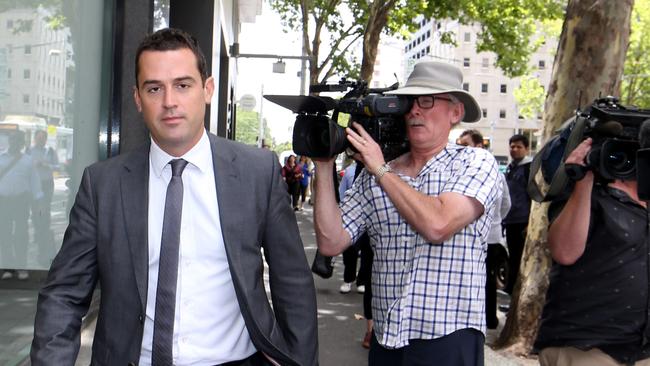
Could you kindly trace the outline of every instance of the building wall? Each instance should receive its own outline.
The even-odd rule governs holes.
[[[70,62],[69,28],[52,29],[47,23],[46,18],[52,14],[43,8],[32,9],[31,8],[13,9],[0,13],[0,39],[5,51],[4,72],[0,79],[4,85],[0,98],[0,114],[27,115],[40,117],[55,125],[63,125],[66,106],[66,68]]]
[[[517,104],[514,97],[514,90],[520,85],[520,78],[508,78],[495,66],[496,54],[489,52],[476,52],[477,35],[480,30],[478,25],[463,25],[456,21],[448,20],[426,20],[421,17],[415,20],[420,23],[420,29],[405,43],[404,50],[405,65],[404,74],[408,75],[416,63],[423,60],[433,60],[451,63],[462,69],[465,87],[477,100],[485,115],[479,122],[471,124],[461,123],[458,127],[459,131],[453,131],[452,139],[463,130],[469,128],[475,128],[482,132],[491,142],[491,150],[497,156],[508,156],[508,138],[516,133],[525,133],[531,137],[534,147],[542,123],[541,118],[524,119],[519,117]],[[541,83],[546,89],[550,81],[551,71],[558,40],[551,40],[542,45],[530,58],[531,74],[539,79]],[[453,32],[458,46],[443,44],[440,39],[443,32]]]

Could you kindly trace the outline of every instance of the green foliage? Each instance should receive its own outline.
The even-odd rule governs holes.
[[[236,120],[236,133],[235,140],[250,145],[258,145],[259,127],[259,113],[254,111],[247,111],[237,107]],[[265,144],[272,145],[270,130],[266,122],[264,128]]]
[[[284,142],[277,145],[272,146],[272,151],[274,151],[279,157],[280,153],[281,153],[288,150],[293,150],[291,142]]]
[[[627,52],[622,81],[621,94],[621,101],[625,104],[630,105],[634,105],[641,108],[650,108],[650,4],[650,0],[637,0],[634,4],[631,25],[630,43]]]
[[[518,114],[527,119],[535,118],[541,113],[543,109],[546,92],[537,77],[529,75],[521,78],[519,87],[514,90],[514,96],[518,106]]]
[[[518,76],[526,74],[530,54],[536,50],[540,43],[531,42],[531,37],[541,24],[558,19],[563,15],[567,0],[373,0],[271,0],[272,8],[279,13],[286,28],[309,35],[311,48],[307,51],[315,64],[310,67],[312,81],[324,82],[330,76],[357,76],[356,60],[350,53],[350,46],[368,32],[381,32],[382,34],[406,38],[419,27],[414,21],[419,15],[429,18],[458,20],[461,24],[480,24],[480,30],[476,47],[478,52],[489,51],[496,53],[496,64],[507,76]],[[378,38],[365,37],[363,69],[373,66],[375,61],[369,49],[376,50]],[[321,28],[326,28],[332,51],[321,59],[319,53]],[[441,38],[444,43],[455,44],[455,35],[451,32],[444,32]],[[305,14],[300,7],[305,6]]]

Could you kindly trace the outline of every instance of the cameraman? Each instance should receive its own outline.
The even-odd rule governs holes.
[[[334,160],[315,160],[319,174],[316,178],[314,220],[319,250],[326,255],[338,255],[364,232],[368,233],[374,253],[372,279],[374,330],[369,355],[369,366],[430,364],[443,365],[482,365],[485,327],[484,300],[486,241],[490,225],[490,214],[499,195],[497,163],[486,150],[467,148],[448,141],[450,129],[461,121],[474,122],[480,119],[480,109],[473,97],[462,89],[462,73],[456,66],[438,62],[423,62],[416,65],[405,86],[390,93],[410,96],[414,102],[405,118],[410,150],[387,164],[378,145],[358,123],[347,129],[347,139],[358,152],[354,157],[366,166],[338,207],[330,173]]]
[[[574,188],[566,202],[553,202],[549,209],[549,218],[548,245],[554,262],[550,276],[550,283],[535,348],[541,350],[539,360],[541,365],[650,365],[650,350],[648,322],[648,219],[645,202],[638,199],[636,180],[617,180],[606,182],[599,178],[597,172],[587,171],[584,177],[576,182]],[[566,158],[566,164],[585,165],[584,161],[592,146],[592,140],[588,137]]]

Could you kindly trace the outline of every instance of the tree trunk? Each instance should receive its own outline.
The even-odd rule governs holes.
[[[630,20],[633,0],[608,1],[604,0],[569,0],[566,15],[553,67],[553,74],[545,103],[544,120],[544,141],[565,121],[573,115],[578,107],[584,107],[592,103],[597,96],[619,95],[620,84],[630,32]],[[547,227],[547,204],[534,203],[531,208],[527,238],[518,279],[515,286],[508,318],[495,346],[518,355],[527,355],[531,351],[536,335],[548,285],[548,273],[550,269],[551,261],[546,245]]]
[[[363,38],[363,53],[360,76],[361,79],[370,82],[374,71],[374,64],[376,59],[378,46],[380,39],[381,33],[387,23],[389,14],[394,5],[394,0],[384,1],[375,0],[370,6],[368,22]]]

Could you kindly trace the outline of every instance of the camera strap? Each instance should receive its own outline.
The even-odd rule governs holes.
[[[561,160],[548,186],[546,194],[542,193],[536,181],[536,177],[542,165],[545,156],[549,155],[545,153],[545,149],[550,149],[552,145],[553,139],[560,139],[560,134],[556,135],[546,143],[542,149],[536,154],[531,163],[531,171],[529,177],[527,190],[531,199],[540,202],[549,201],[553,200],[562,194],[570,179],[567,174],[565,168],[565,162],[566,158],[577,146],[583,139],[583,133],[585,128],[586,118],[579,116],[574,118],[574,122],[568,127],[571,131],[566,143]]]

